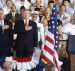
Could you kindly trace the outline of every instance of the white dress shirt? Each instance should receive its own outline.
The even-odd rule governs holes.
[[[3,5],[1,1],[0,2],[0,8],[3,8]]]
[[[70,0],[71,3],[75,2],[75,0]]]
[[[75,35],[75,23],[74,25],[70,23],[69,23],[65,25],[64,25],[62,30],[63,32],[64,33],[68,35]]]
[[[70,15],[64,12],[65,13],[61,14],[60,20],[62,21],[63,25],[64,25],[70,22]],[[68,18],[64,19],[63,18],[64,16]]]
[[[4,24],[4,20],[0,20],[0,26],[3,26]]]
[[[25,20],[27,19],[24,19],[24,24],[27,23],[25,24],[29,24],[29,19]]]
[[[5,15],[9,13],[10,13],[10,9],[6,6],[4,8],[3,6],[4,13]]]
[[[71,19],[74,13],[74,9],[69,6],[66,8],[66,14],[67,12],[70,16]]]
[[[48,0],[41,0],[41,6],[44,6],[46,9],[48,6]]]

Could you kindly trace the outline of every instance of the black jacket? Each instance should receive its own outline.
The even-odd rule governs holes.
[[[10,21],[14,20],[13,19],[12,13],[10,13],[6,15],[6,19]],[[15,18],[14,16],[15,20],[22,20],[22,18],[20,14],[16,13],[15,14]]]
[[[38,43],[38,38],[37,27],[36,23],[30,20],[29,21],[29,26],[33,27],[32,28],[32,29],[27,31],[25,30],[25,26],[23,20],[19,20],[21,21],[17,21],[16,24],[15,29],[15,33],[17,33],[17,37],[15,47],[17,57],[18,56],[23,57],[27,57],[32,55],[33,54],[33,50],[35,46],[36,48]]]
[[[5,30],[2,30],[2,27],[0,25],[0,56],[9,56],[11,51],[12,43],[12,29],[11,22],[7,20],[4,20],[4,23],[5,25],[9,25],[9,28]]]

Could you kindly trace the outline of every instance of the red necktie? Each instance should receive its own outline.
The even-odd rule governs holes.
[[[25,22],[25,27],[27,24],[27,19]]]

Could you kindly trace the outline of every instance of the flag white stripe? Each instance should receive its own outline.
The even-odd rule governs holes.
[[[45,50],[44,51],[43,53],[45,57],[47,57],[54,65],[53,56],[54,55],[52,55]]]
[[[52,39],[54,40],[54,35],[50,32],[48,30],[47,36],[48,36]]]
[[[55,71],[58,71],[58,69],[59,68],[55,67]]]
[[[51,49],[53,52],[54,50],[54,45],[52,44],[48,41],[47,40],[45,45]]]

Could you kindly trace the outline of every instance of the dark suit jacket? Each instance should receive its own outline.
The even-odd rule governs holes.
[[[17,33],[17,37],[15,46],[16,50],[16,55],[20,57],[27,57],[32,55],[33,54],[33,50],[35,46],[36,48],[38,43],[38,38],[37,27],[36,23],[30,20],[29,21],[29,26],[33,27],[32,28],[32,29],[27,31],[25,30],[25,26],[23,20],[19,20],[21,21],[17,21],[16,24],[15,29],[15,33]]]
[[[5,20],[9,20],[12,24],[13,18],[12,13],[8,13],[10,14],[7,14],[5,18],[7,19]],[[16,13],[14,19],[15,21],[13,22],[17,21],[22,20],[22,18],[20,14]],[[12,34],[14,34],[13,24],[12,27]],[[13,40],[13,43],[15,43],[15,40]],[[14,27],[15,27],[15,26],[14,25]],[[14,45],[13,46],[14,48]]]
[[[0,28],[0,56],[9,56],[10,54],[10,52],[12,44],[12,35],[11,22],[10,22],[6,20],[4,20],[4,24],[9,25],[9,29],[7,29],[3,31],[1,25]]]
[[[12,13],[10,13],[6,15],[6,19],[10,21],[12,21],[13,19]],[[21,20],[22,18],[20,14],[16,13],[14,19],[15,17],[15,20]]]

